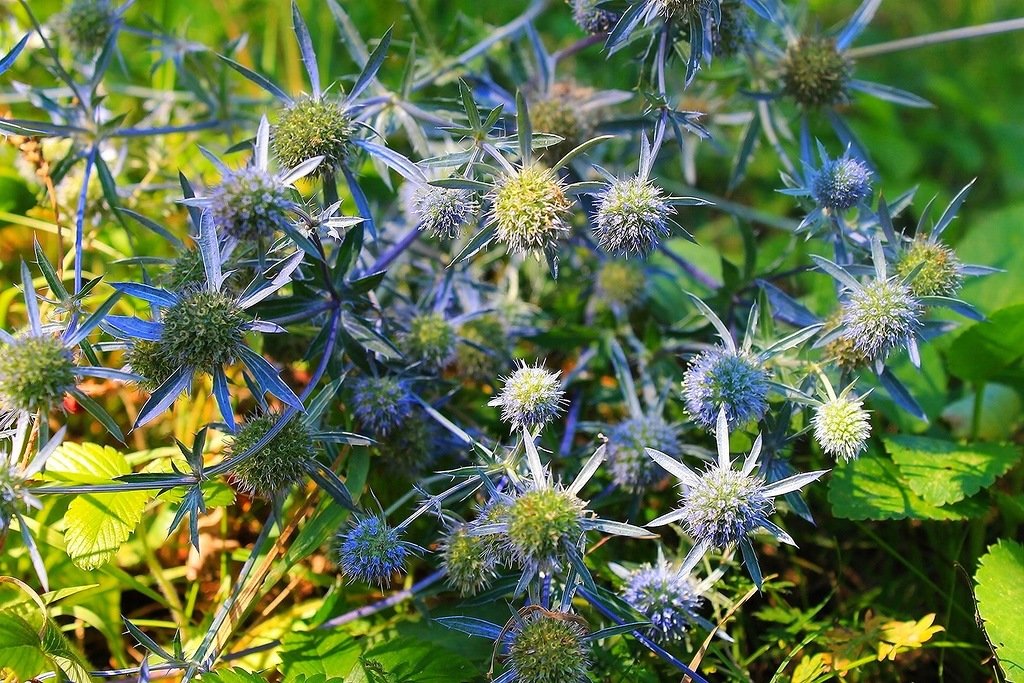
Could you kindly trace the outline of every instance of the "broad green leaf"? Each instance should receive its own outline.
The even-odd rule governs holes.
[[[979,277],[970,277],[959,295],[964,300],[980,304],[984,313],[989,312],[1015,304],[1024,303],[1024,270],[1019,267],[1020,254],[1024,252],[1024,232],[1020,229],[1024,221],[1024,204],[1017,204],[987,214],[974,221],[971,228],[957,246],[957,256],[966,264],[977,264],[1004,269],[1008,272]]]
[[[949,508],[941,508],[929,503],[916,494],[905,480],[901,478],[899,469],[891,460],[882,456],[869,453],[856,460],[840,465],[833,470],[828,497],[836,517],[857,520],[918,519],[948,520],[965,519],[966,513]]]
[[[1024,355],[1024,304],[1004,308],[992,314],[988,321],[975,323],[953,341],[949,355],[949,371],[954,375],[971,382],[984,382],[1003,379],[1010,367],[1019,364]],[[1000,278],[1003,274],[996,274],[988,277]]]
[[[976,444],[963,446],[949,441],[917,436],[903,435],[884,439],[885,446],[911,489],[930,505],[942,506],[962,500],[991,485],[1000,476],[1006,472],[1021,458],[1020,448],[991,444]]]
[[[65,544],[68,555],[77,566],[86,570],[93,570],[107,563],[132,533],[140,520],[151,493],[146,491],[126,491],[122,492],[74,496],[65,517]],[[116,477],[130,473],[131,469],[123,454],[111,448],[94,444],[65,443],[51,458],[47,467],[47,475],[51,478],[77,483],[109,483]]]
[[[989,552],[981,558],[975,577],[977,585],[975,592],[979,613],[989,640],[995,649],[998,660],[1008,682],[1024,683],[1024,610],[1020,609],[1024,601],[1024,545],[1004,539],[989,548]]]
[[[37,630],[20,617],[8,612],[0,613],[0,679],[6,680],[6,676],[13,674],[16,680],[28,680],[41,673],[49,672],[52,668],[43,652],[41,639]]]
[[[285,679],[291,679],[303,674],[310,676],[321,674],[346,675],[356,667],[362,654],[361,644],[350,636],[338,631],[291,632],[282,640],[281,659],[281,669]]]

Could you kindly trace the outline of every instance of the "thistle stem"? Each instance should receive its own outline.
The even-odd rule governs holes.
[[[939,44],[1024,30],[1024,17],[1010,20],[994,22],[933,33],[849,49],[845,54],[849,57],[855,59],[885,54]]]
[[[327,621],[318,627],[318,630],[338,627],[358,619],[364,618],[388,609],[414,597],[418,593],[443,579],[447,574],[447,570],[442,569],[434,572],[407,589],[395,593],[373,604],[364,606],[350,611]]]
[[[602,42],[606,40],[608,34],[594,34],[583,38],[558,51],[554,52],[551,56],[552,61],[556,64],[569,57],[586,49],[591,46]]]
[[[393,262],[408,248],[418,239],[421,232],[420,226],[416,225],[387,250],[370,268],[368,272],[370,274],[378,272],[387,268]]]

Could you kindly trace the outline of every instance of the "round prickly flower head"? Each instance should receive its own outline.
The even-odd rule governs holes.
[[[590,680],[588,673],[590,669],[589,645],[585,639],[589,632],[581,618],[559,612],[551,612],[535,607],[519,617],[519,621],[512,632],[508,652],[508,665],[516,673],[512,680],[518,683],[585,683]]]
[[[39,335],[25,334],[15,337],[12,342],[0,345],[0,409],[34,412],[38,410],[48,411],[59,405],[67,392],[75,386],[75,364],[73,356],[58,336],[45,334]]]
[[[810,109],[844,103],[848,98],[848,86],[852,76],[852,66],[849,60],[838,50],[835,39],[826,37],[804,36],[789,45],[782,66],[782,84],[784,92],[798,104]]]
[[[647,565],[630,573],[622,595],[625,601],[650,620],[655,637],[662,641],[676,641],[682,639],[687,632],[704,601],[698,591],[696,582],[688,575],[663,560],[655,565]]]
[[[921,305],[908,286],[897,277],[885,279],[876,279],[864,284],[861,289],[850,292],[848,298],[841,305],[842,320],[844,327],[843,337],[853,342],[855,348],[871,360],[882,358],[914,333],[920,325]]]
[[[595,234],[602,249],[611,254],[621,256],[638,255],[642,257],[649,255],[671,232],[669,221],[671,206],[666,202],[661,189],[648,180],[637,177],[613,182],[599,199],[595,221]]]
[[[755,35],[745,13],[746,9],[742,2],[725,0],[721,4],[721,21],[714,26],[713,38],[714,54],[727,57],[739,54],[753,42]]]
[[[414,191],[412,202],[412,208],[419,222],[420,229],[427,231],[434,237],[449,239],[459,238],[463,227],[469,223],[477,213],[479,206],[471,190],[444,188],[427,184],[423,184]]]
[[[408,331],[401,336],[400,345],[403,352],[412,359],[423,364],[427,368],[436,370],[445,367],[454,359],[457,341],[456,335],[452,325],[439,313],[432,312],[415,315],[410,322]]]
[[[190,367],[203,372],[208,372],[233,361],[242,345],[250,320],[235,299],[220,292],[211,292],[203,288],[181,293],[177,302],[165,310],[160,344],[166,356],[166,360],[178,367]]]
[[[573,17],[579,27],[588,33],[597,35],[609,32],[617,22],[619,18],[618,13],[597,7],[602,0],[570,0],[573,8]]]
[[[730,429],[751,420],[760,420],[766,413],[769,375],[754,356],[747,353],[730,351],[720,345],[699,354],[691,363],[684,376],[683,383],[683,396],[687,410],[693,419],[709,430],[714,430],[718,411],[724,406]]]
[[[360,423],[362,425],[378,436],[386,435],[399,426],[408,418],[412,411],[412,401],[408,388],[404,382],[395,378],[394,377],[363,377],[355,382],[353,390],[353,411]]]
[[[820,207],[835,212],[842,213],[856,206],[868,198],[871,192],[871,171],[862,161],[847,157],[826,161],[812,179],[811,188],[811,196]]]
[[[582,523],[585,504],[574,495],[562,489],[550,487],[536,487],[523,492],[514,499],[505,512],[507,531],[505,539],[509,553],[522,567],[534,567],[540,569],[549,569],[559,564],[565,543],[576,543],[582,531]]]
[[[844,394],[826,401],[816,408],[812,420],[815,438],[825,453],[838,460],[849,461],[858,457],[866,447],[871,430],[869,413],[863,408],[863,402],[851,394]]]
[[[103,47],[118,19],[117,12],[111,0],[73,0],[64,12],[59,15],[57,22],[57,29],[76,51],[84,53],[91,53]]]
[[[238,464],[232,472],[233,480],[240,491],[268,499],[301,481],[306,474],[307,466],[316,458],[316,448],[309,430],[300,418],[294,417],[264,446]],[[235,454],[246,452],[260,441],[281,418],[275,414],[265,414],[253,418],[244,423],[230,443],[230,453]]]
[[[139,375],[143,379],[138,383],[144,390],[152,392],[173,374],[178,368],[174,362],[170,360],[160,341],[140,340],[133,340],[125,351],[124,361],[132,373]]]
[[[506,327],[498,316],[489,314],[470,319],[460,329],[460,335],[465,343],[459,345],[457,351],[457,367],[460,375],[482,382],[492,383],[508,353],[506,344],[507,334]]]
[[[319,156],[325,157],[313,172],[322,176],[332,173],[348,156],[352,149],[352,139],[355,129],[351,116],[341,104],[331,101],[307,96],[281,110],[277,123],[273,128],[273,148],[281,167],[291,169],[307,160]]]
[[[451,531],[443,540],[443,565],[447,572],[447,582],[463,596],[474,595],[489,586],[495,575],[496,555],[491,551],[492,541],[489,537],[472,535],[465,526],[460,526]]]
[[[915,296],[954,296],[963,285],[964,277],[963,266],[952,249],[943,244],[919,237],[915,239],[909,249],[903,253],[896,265],[896,273],[902,278],[906,278],[920,266],[920,268],[908,285]]]
[[[664,477],[664,472],[647,454],[644,448],[651,448],[676,457],[678,449],[678,434],[676,429],[667,423],[659,416],[643,416],[625,420],[614,427],[608,436],[606,453],[614,482],[619,486],[633,493],[641,493]]]
[[[643,302],[645,295],[646,278],[642,269],[633,262],[614,260],[609,259],[603,263],[597,274],[595,292],[602,300],[613,306],[620,306],[626,309],[634,308]]]
[[[377,516],[370,516],[357,520],[347,532],[339,535],[340,543],[338,553],[340,568],[351,578],[383,586],[395,573],[404,572],[407,556],[409,552],[407,545],[401,538],[401,530],[389,527],[385,520]]]
[[[712,466],[700,475],[699,484],[685,489],[682,500],[683,522],[689,534],[700,543],[706,543],[715,548],[723,548],[742,539],[762,526],[774,509],[771,499],[765,495],[764,479],[731,468]]]
[[[500,406],[502,420],[510,425],[513,430],[517,430],[524,426],[531,429],[545,425],[560,412],[564,399],[564,394],[558,373],[551,372],[540,366],[529,366],[524,363],[510,376],[506,378],[504,386],[497,397],[488,403],[492,406]]]
[[[506,245],[512,253],[523,253],[552,247],[570,231],[571,202],[565,194],[563,184],[553,171],[537,164],[531,164],[501,177],[488,197],[491,203],[491,221],[494,226],[497,240]]]
[[[272,238],[275,232],[284,229],[291,224],[290,210],[293,204],[289,189],[266,170],[251,166],[227,171],[219,184],[213,188],[208,199],[210,216],[219,229],[241,241]]]

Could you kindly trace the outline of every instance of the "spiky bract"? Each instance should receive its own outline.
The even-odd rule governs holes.
[[[678,430],[659,416],[654,415],[630,418],[617,425],[609,432],[606,453],[614,482],[619,486],[633,493],[641,493],[664,477],[664,471],[647,454],[644,448],[653,448],[676,458],[678,450]]]
[[[202,289],[182,293],[177,303],[165,310],[160,344],[166,354],[166,359],[177,367],[189,367],[206,373],[233,361],[242,345],[247,326],[251,321],[235,299],[222,293]]]
[[[608,189],[599,197],[594,230],[599,244],[603,250],[613,255],[627,257],[631,255],[646,257],[671,233],[669,219],[671,208],[661,189],[648,180],[638,177],[623,180],[617,180],[609,185]]]
[[[848,101],[848,86],[852,76],[852,66],[849,60],[839,51],[834,38],[805,35],[790,44],[782,63],[782,90],[799,105],[810,109],[839,104]]]
[[[704,601],[698,591],[696,582],[687,574],[666,562],[662,561],[654,565],[646,565],[630,573],[622,593],[624,600],[650,621],[654,637],[661,641],[677,641],[683,638],[688,631]]]
[[[767,396],[769,388],[769,374],[753,355],[743,352],[733,352],[719,345],[703,352],[693,359],[684,376],[683,383],[683,396],[687,410],[693,419],[709,430],[713,430],[719,409],[724,406],[730,428],[752,420],[760,420],[768,409]]]
[[[532,609],[524,615],[518,617],[519,621],[512,632],[508,653],[509,668],[516,672],[512,680],[518,683],[585,683],[590,680],[588,674],[590,667],[589,646],[585,639],[588,631],[578,617]]]
[[[47,411],[60,404],[65,394],[75,386],[75,364],[73,355],[64,345],[59,337],[47,334],[38,335],[24,334],[14,338],[12,342],[0,345],[0,408],[33,412],[40,410]]]
[[[322,176],[333,172],[353,152],[352,138],[355,132],[355,126],[349,112],[340,103],[307,96],[280,110],[277,124],[272,128],[273,148],[281,167],[290,169],[313,157],[324,156],[323,160],[313,172]]]
[[[512,375],[506,378],[504,386],[497,397],[490,402],[490,406],[500,406],[502,420],[510,425],[513,431],[525,426],[531,429],[545,425],[559,413],[564,402],[562,385],[558,373],[551,372],[540,366],[529,366],[523,363]]]
[[[208,210],[211,218],[220,230],[241,241],[272,238],[275,232],[283,230],[292,223],[290,211],[293,204],[289,189],[269,172],[252,166],[227,171],[219,184],[212,189],[208,198]]]
[[[915,239],[911,246],[902,254],[895,267],[897,274],[903,278],[910,276],[916,269],[920,268],[909,283],[910,290],[916,296],[953,296],[960,290],[964,280],[963,266],[953,250],[944,244],[919,237]]]
[[[723,548],[742,539],[765,524],[774,509],[773,501],[764,493],[765,487],[764,480],[733,469],[713,466],[701,473],[699,484],[685,489],[682,500],[683,523],[690,535],[699,543],[706,543],[715,548]]]
[[[407,545],[402,539],[402,533],[400,529],[390,527],[385,520],[377,516],[368,516],[356,521],[347,532],[339,535],[340,542],[338,552],[339,564],[344,573],[351,578],[382,586],[391,579],[394,574],[404,572],[409,549]]]
[[[891,350],[905,341],[919,329],[922,306],[909,287],[897,277],[885,279],[875,279],[863,285],[860,289],[849,292],[848,298],[841,304],[842,322],[844,327],[843,336],[853,342],[855,348],[871,360],[882,358]]]
[[[307,471],[307,466],[316,458],[316,448],[308,428],[299,418],[292,418],[269,442],[255,453],[241,461],[232,472],[233,480],[240,491],[264,498],[271,498],[302,480]],[[235,455],[243,453],[255,446],[277,423],[281,416],[272,413],[255,416],[246,421],[232,439],[229,448],[230,453]]]
[[[494,226],[496,239],[507,246],[512,253],[523,253],[552,247],[570,231],[571,202],[565,193],[562,181],[549,169],[537,164],[531,164],[500,177],[489,197],[491,205],[491,221]]]
[[[815,438],[825,453],[838,460],[848,461],[857,458],[866,447],[871,432],[870,415],[863,407],[863,401],[852,395],[842,395],[823,403],[816,408],[812,420]]]

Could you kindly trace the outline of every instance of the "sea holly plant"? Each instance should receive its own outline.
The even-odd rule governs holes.
[[[24,0],[0,10],[0,161],[0,482],[0,678],[219,681],[436,680],[513,683],[607,680],[1014,680],[1017,629],[998,597],[1018,576],[1021,464],[1020,248],[1009,190],[1021,184],[1007,158],[1005,112],[1019,110],[1013,60],[998,58],[995,43],[867,63],[868,57],[1024,29],[1021,18],[955,29],[914,3],[849,0],[834,7],[786,0],[535,0],[486,12],[466,1],[409,0],[382,24],[376,3],[221,1],[213,18],[163,1]],[[961,582],[964,568],[976,576],[979,624]],[[917,187],[946,195],[948,202],[914,206]],[[891,104],[920,108],[913,121],[894,118]],[[933,63],[944,71],[941,89],[927,74]],[[985,158],[984,174],[959,179]],[[859,108],[860,92],[882,101]]]
[[[763,579],[750,536],[756,531],[764,530],[783,543],[795,545],[793,537],[769,519],[775,508],[773,498],[797,491],[826,474],[827,470],[803,473],[769,484],[756,471],[761,451],[761,437],[755,440],[740,469],[734,469],[729,449],[729,432],[726,411],[723,407],[718,414],[715,435],[717,447],[717,461],[701,472],[696,472],[674,458],[652,449],[647,452],[657,463],[679,479],[682,487],[680,507],[651,521],[648,526],[660,526],[680,521],[695,543],[682,562],[679,572],[691,572],[709,549],[722,549],[735,545],[741,550],[744,564],[755,584],[761,588]]]

